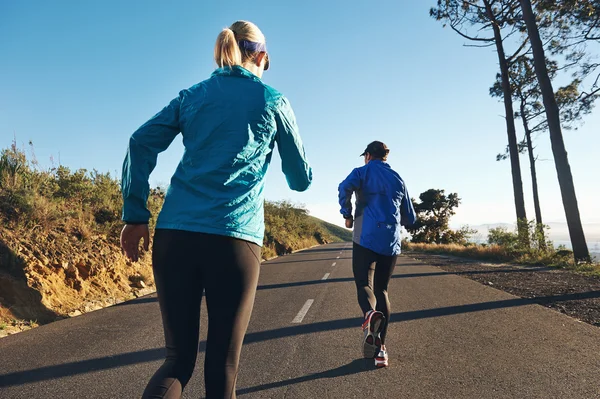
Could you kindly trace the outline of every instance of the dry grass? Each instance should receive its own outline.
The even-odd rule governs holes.
[[[508,262],[525,265],[536,265],[568,269],[581,273],[596,275],[600,275],[600,263],[576,264],[573,260],[572,255],[568,252],[549,250],[551,251],[533,251],[525,252],[511,251],[501,246],[495,245],[469,245],[467,246],[455,244],[430,244],[405,242],[402,247],[409,251],[421,252],[445,255],[451,255],[473,259],[497,262]]]
[[[467,246],[456,244],[435,244],[413,243],[406,243],[406,249],[410,251],[414,251],[441,254],[449,254],[453,255],[487,260],[506,261],[512,259],[511,255],[504,248],[497,245],[481,246],[471,245],[473,246]]]
[[[299,239],[292,241],[288,241],[284,249],[279,248],[279,252],[273,243],[268,244],[263,246],[262,251],[262,258],[265,260],[271,259],[277,256],[292,253],[292,252],[312,247],[318,245],[323,244],[323,242],[319,242],[316,238],[312,237],[308,237],[310,238]]]
[[[278,255],[274,247],[270,246],[263,246],[262,251],[262,258],[265,260],[271,259],[277,256],[279,256]]]
[[[36,194],[33,198],[32,209],[32,213],[31,217],[36,226],[40,226],[43,230],[48,231],[54,228],[59,218],[60,213],[57,203],[48,199],[45,197]]]

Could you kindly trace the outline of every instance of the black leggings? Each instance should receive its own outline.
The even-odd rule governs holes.
[[[384,344],[391,312],[387,289],[396,264],[397,256],[387,256],[376,253],[358,244],[353,243],[353,272],[357,289],[358,301],[364,315],[368,310],[376,310],[382,312],[386,318],[386,322],[381,333],[381,338],[382,344]]]
[[[184,388],[192,376],[198,351],[201,301],[204,289],[208,308],[208,334],[205,357],[204,370],[206,395],[208,399],[234,398],[240,353],[252,310],[259,276],[261,251],[260,246],[246,241],[223,236],[176,230],[157,229],[154,237],[153,250],[153,269],[163,323],[167,354],[165,362],[149,381],[142,398],[180,398]]]

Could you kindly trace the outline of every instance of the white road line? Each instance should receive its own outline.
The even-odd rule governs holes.
[[[322,279],[320,280],[327,280],[330,275],[330,273],[326,273]]]
[[[336,262],[335,261],[332,265],[333,266],[331,267],[336,266]]]
[[[313,299],[310,299],[306,301],[306,302],[299,312],[292,321],[292,323],[301,323],[314,301]]]
[[[338,255],[336,259],[339,259],[341,257],[339,256]]]

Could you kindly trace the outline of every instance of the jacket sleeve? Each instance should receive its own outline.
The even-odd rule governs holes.
[[[414,225],[417,219],[416,213],[414,209],[412,201],[405,185],[404,190],[404,196],[402,200],[401,207],[401,225],[408,227]]]
[[[132,134],[123,165],[121,187],[123,199],[123,208],[122,217],[123,221],[131,223],[147,223],[150,217],[150,213],[146,206],[149,193],[149,177],[156,165],[158,154],[167,149],[179,132],[179,114],[181,98],[181,94],[174,100]]]
[[[275,137],[282,162],[282,170],[285,176],[290,189],[297,191],[305,191],[310,185],[312,181],[312,170],[307,161],[301,138],[299,134],[295,116],[288,100],[284,96],[276,110],[276,116],[277,132]]]
[[[351,204],[352,195],[355,191],[359,190],[361,186],[361,180],[360,169],[356,168],[350,173],[346,179],[339,184],[338,189],[339,203],[341,208],[340,213],[346,218],[350,218],[352,215],[352,202]]]

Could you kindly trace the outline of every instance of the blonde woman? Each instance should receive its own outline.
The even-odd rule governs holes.
[[[291,190],[304,191],[311,185],[312,171],[307,162],[294,115],[287,98],[261,81],[263,71],[270,67],[264,35],[255,24],[239,20],[218,35],[213,56],[218,66],[209,79],[180,92],[178,97],[136,131],[131,137],[123,168],[122,192],[124,200],[123,219],[126,224],[121,235],[121,245],[129,258],[137,260],[141,238],[148,249],[150,214],[146,206],[149,189],[148,179],[157,162],[157,155],[166,149],[178,134],[182,134],[185,151],[168,189],[163,207],[158,218],[153,244],[153,268],[163,322],[167,353],[166,360],[147,385],[142,398],[180,398],[193,372],[198,350],[200,306],[204,289],[208,308],[208,334],[204,371],[207,398],[235,398],[235,386],[242,343],[252,311],[258,279],[264,230],[263,193],[266,172],[276,143],[282,160],[282,169]]]

